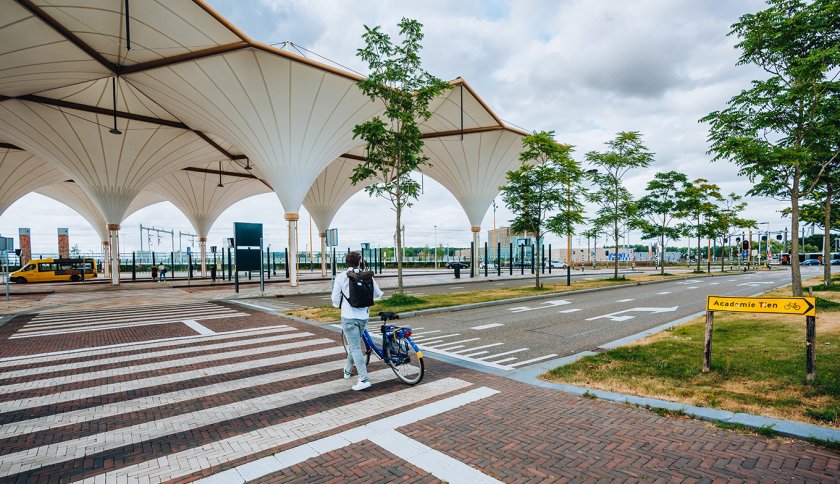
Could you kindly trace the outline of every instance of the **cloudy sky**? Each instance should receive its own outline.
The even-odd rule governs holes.
[[[656,154],[653,166],[631,172],[626,181],[636,197],[644,194],[644,185],[657,171],[678,170],[693,178],[704,177],[720,185],[724,193],[743,193],[751,187],[749,181],[737,176],[737,167],[725,162],[711,163],[706,144],[707,126],[697,122],[700,117],[721,107],[760,73],[751,67],[737,66],[736,40],[725,36],[741,14],[763,9],[763,2],[752,0],[646,0],[619,2],[606,0],[520,1],[478,0],[409,2],[405,1],[291,0],[208,0],[211,5],[254,39],[269,43],[291,41],[334,62],[363,73],[366,68],[354,57],[365,25],[380,25],[390,33],[403,16],[422,21],[426,37],[423,59],[428,71],[443,79],[465,78],[503,120],[529,130],[554,130],[558,140],[575,146],[575,156],[582,161],[585,152],[603,149],[603,143],[619,131],[640,130],[648,147]],[[56,227],[70,227],[71,243],[86,251],[99,247],[94,231],[76,212],[32,193],[14,204],[0,219],[0,233],[15,236],[19,227],[31,227],[34,251],[55,252]],[[433,245],[436,233],[438,244],[469,245],[469,223],[453,197],[434,181],[424,178],[424,194],[404,218],[408,245]],[[344,206],[336,217],[342,247],[362,243],[391,244],[394,218],[387,202],[359,193]],[[210,234],[210,244],[217,245],[231,232],[233,221],[263,222],[269,243],[276,247],[286,246],[282,207],[272,193],[240,202],[221,215]],[[125,251],[139,248],[139,224],[193,233],[187,219],[167,202],[137,212],[124,222],[121,242]],[[785,203],[767,199],[750,199],[747,216],[770,224],[770,230],[781,230],[785,223],[778,213]],[[300,246],[304,251],[309,243],[309,219],[304,210],[301,217]],[[499,206],[495,224],[503,227],[511,217],[508,211]],[[482,225],[485,230],[493,227],[493,210],[489,210]],[[549,242],[563,243],[562,237],[548,237]],[[161,241],[162,250],[169,250],[169,241]],[[631,234],[631,241],[639,241],[639,234]]]

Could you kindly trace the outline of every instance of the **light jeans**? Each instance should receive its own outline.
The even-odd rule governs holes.
[[[360,381],[368,379],[365,356],[361,349],[362,335],[366,328],[367,320],[359,319],[341,318],[342,329],[348,344],[348,350],[347,361],[344,368],[347,373],[351,371],[354,364],[357,370]]]

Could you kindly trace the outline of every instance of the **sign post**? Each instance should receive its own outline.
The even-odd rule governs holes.
[[[704,350],[703,373],[709,372],[711,364],[713,326],[715,311],[785,314],[797,315],[806,317],[806,381],[813,381],[815,377],[816,357],[815,298],[811,297],[743,297],[707,296],[706,321],[704,335]]]
[[[263,228],[262,224],[256,223],[250,223],[234,222],[234,232],[233,245],[235,253],[235,292],[239,293],[239,280],[238,275],[239,271],[260,271],[260,290],[264,291],[263,280],[262,250],[263,236]]]
[[[3,261],[5,264],[5,293],[6,301],[10,300],[10,266],[8,253],[14,249],[14,238],[0,237],[0,251],[2,251],[4,257]]]

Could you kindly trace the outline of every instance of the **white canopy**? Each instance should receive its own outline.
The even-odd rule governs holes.
[[[17,148],[1,147],[0,152],[0,215],[19,198],[40,187],[66,179],[68,178],[51,163],[47,162],[33,154]]]

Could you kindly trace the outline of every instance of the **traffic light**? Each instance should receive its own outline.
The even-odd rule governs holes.
[[[743,251],[744,250],[749,250],[750,246],[749,241],[745,240],[744,240],[742,244]]]
[[[762,241],[765,242],[767,241],[767,237],[766,235],[762,235],[761,238]]]
[[[777,234],[776,237],[776,239],[780,241],[782,240],[782,236],[781,234]]]

